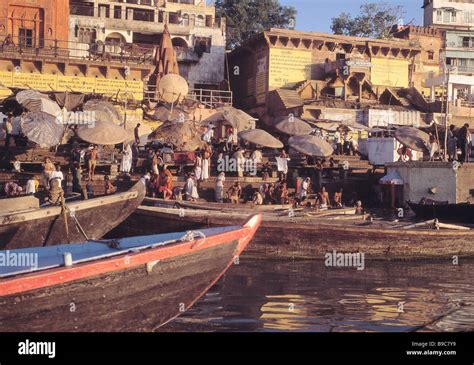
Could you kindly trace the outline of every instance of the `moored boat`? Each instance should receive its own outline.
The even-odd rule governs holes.
[[[146,191],[143,181],[138,181],[127,191],[85,200],[66,202],[66,213],[61,206],[48,206],[40,207],[37,199],[31,196],[1,200],[2,209],[0,209],[0,249],[10,249],[53,245],[68,242],[80,242],[86,239],[99,239],[126,219],[142,202],[145,196]]]
[[[465,223],[474,224],[474,204],[466,203],[453,204],[443,203],[430,204],[426,203],[425,204],[419,203],[407,202],[410,207],[419,219],[441,219],[448,222]]]
[[[239,225],[176,233],[109,240],[7,251],[0,251],[4,256],[20,258],[37,257],[36,264],[27,266],[8,266],[0,268],[0,328],[4,331],[150,331],[158,328],[185,311],[207,291],[225,272],[248,245],[260,225],[261,217],[257,214]]]
[[[334,251],[341,252],[357,252],[364,253],[367,260],[424,259],[450,259],[454,256],[461,257],[474,257],[474,230],[463,230],[445,229],[437,230],[414,227],[409,223],[391,222],[379,220],[367,221],[349,211],[343,210],[334,210],[316,214],[295,212],[296,214],[262,212],[261,226],[250,249],[245,252],[256,257],[272,257],[314,259],[324,259],[325,255]],[[141,205],[127,220],[119,232],[111,232],[122,235],[134,235],[137,229],[148,232],[155,232],[162,229],[179,230],[224,226],[239,221],[247,214],[237,210],[233,212],[221,212],[209,210],[182,209],[145,206]]]

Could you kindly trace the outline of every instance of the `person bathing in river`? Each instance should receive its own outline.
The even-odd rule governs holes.
[[[340,189],[334,193],[333,202],[334,200],[334,207],[338,208],[342,208],[343,207],[342,200],[342,194],[343,190],[341,189]]]

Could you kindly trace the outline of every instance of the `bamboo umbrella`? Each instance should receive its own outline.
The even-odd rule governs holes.
[[[21,125],[21,129],[24,135],[30,140],[38,144],[42,147],[52,147],[58,145],[61,141],[65,128],[65,126],[59,122],[57,118],[45,112],[28,112],[23,119],[22,117]]]
[[[299,152],[309,156],[322,157],[328,157],[334,153],[333,149],[331,145],[326,141],[318,137],[311,135],[302,135],[300,136],[293,136],[289,138],[288,142],[289,146]]]
[[[17,93],[16,98],[19,104],[20,104],[30,112],[43,112],[50,115],[54,117],[58,116],[62,112],[58,104],[50,99],[47,95],[41,93],[35,90],[24,90]]]
[[[83,106],[83,111],[91,111],[95,112],[95,118],[98,120],[102,120],[114,122],[121,122],[122,120],[121,115],[111,102],[101,99],[91,99],[86,102]]]
[[[203,146],[203,142],[200,137],[200,133],[198,129],[192,121],[179,122],[181,121],[167,121],[160,126],[147,137],[151,141],[158,141],[164,143],[169,143],[175,146],[178,150],[183,151],[191,152]]]
[[[277,130],[288,135],[294,136],[301,135],[308,135],[312,132],[312,128],[309,124],[298,118],[293,116],[286,116],[277,118],[274,125]]]
[[[412,127],[400,127],[395,132],[395,138],[401,143],[406,146],[407,146],[413,150],[421,152],[429,152],[429,147],[430,143],[428,134],[416,128]]]
[[[128,134],[125,129],[114,123],[110,121],[97,119],[92,127],[90,125],[84,126],[79,128],[77,132],[78,137],[87,142],[95,144],[106,145],[113,145],[117,144],[122,143],[128,139]]]
[[[272,148],[283,148],[283,143],[264,130],[258,129],[253,129],[249,130],[246,130],[239,133],[238,134],[239,137],[251,143],[262,146]]]

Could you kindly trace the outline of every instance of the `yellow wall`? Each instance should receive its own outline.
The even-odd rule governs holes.
[[[310,51],[270,48],[269,77],[269,90],[271,90],[285,86],[291,86],[296,83],[304,80],[311,79],[312,52]]]
[[[42,91],[74,91],[88,93],[92,92],[110,95],[115,95],[120,89],[120,93],[126,92],[136,100],[143,100],[143,91],[144,85],[142,81],[117,80],[113,79],[82,77],[74,77],[68,76],[33,73],[0,72],[0,83],[8,87],[24,88],[26,89],[30,88]]]
[[[371,61],[372,66],[371,71],[371,84],[378,86],[405,87],[409,87],[409,61],[384,58],[372,58]]]

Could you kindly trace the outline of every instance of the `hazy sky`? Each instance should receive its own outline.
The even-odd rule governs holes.
[[[359,12],[360,5],[369,2],[384,2],[395,5],[400,5],[404,7],[406,13],[404,17],[405,24],[414,19],[413,25],[421,25],[423,17],[422,0],[387,0],[383,1],[371,0],[279,0],[282,5],[290,5],[296,8],[298,12],[296,20],[296,29],[306,31],[330,32],[331,19],[342,12],[349,12],[355,14]]]

